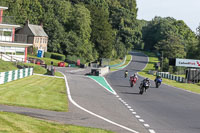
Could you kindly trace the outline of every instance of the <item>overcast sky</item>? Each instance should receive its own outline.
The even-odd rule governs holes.
[[[200,24],[200,0],[135,0],[137,1],[138,15],[137,19],[152,20],[155,16],[168,17],[172,17],[178,20],[183,20],[196,34],[196,29]]]

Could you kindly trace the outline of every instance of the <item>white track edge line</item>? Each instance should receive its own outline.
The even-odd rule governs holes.
[[[117,93],[115,91],[110,85],[105,78],[104,76],[103,78],[108,86],[111,88],[114,93],[112,93],[116,95]]]
[[[79,105],[72,99],[70,90],[66,76],[63,74],[65,78],[66,88],[67,86],[67,91],[68,95],[67,93],[69,99],[71,102],[72,103],[77,107],[82,110],[88,113],[101,119],[107,122],[122,128],[131,132],[136,133],[140,133],[134,130],[119,124],[112,121],[108,119],[94,113],[84,108]]]

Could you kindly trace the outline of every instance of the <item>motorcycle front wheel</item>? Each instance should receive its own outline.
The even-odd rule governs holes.
[[[139,94],[141,94],[142,95],[144,91],[144,87],[141,87],[140,90]]]

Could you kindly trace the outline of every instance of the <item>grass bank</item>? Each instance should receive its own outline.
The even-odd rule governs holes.
[[[68,103],[66,93],[65,81],[62,79],[50,77],[38,76],[34,75],[23,79],[21,79],[4,84],[0,85],[0,104],[2,104],[20,106],[35,108],[50,110],[57,111],[67,111],[68,109]]]
[[[0,59],[0,72],[3,72],[12,70],[16,70],[19,68],[17,68],[15,63],[11,62],[7,62]]]
[[[40,120],[26,116],[11,113],[1,112],[0,113],[0,132],[5,133],[113,133],[113,132],[100,129],[83,127],[77,126],[67,125],[50,122]]]
[[[18,68],[17,69],[17,64],[20,65],[21,66],[25,66],[23,65],[33,67],[34,71],[34,73],[48,75],[52,74],[49,72],[44,68],[38,65],[31,63],[18,63],[16,64],[15,62],[9,62],[1,60],[0,61],[0,72],[4,72],[13,70],[17,70]],[[61,73],[57,72],[56,71],[55,76],[58,76],[63,77],[63,75]]]
[[[126,58],[126,59],[125,63],[121,65],[110,69],[110,71],[114,71],[125,68],[129,63],[131,60],[132,55],[131,57],[131,55],[127,55]],[[120,61],[120,63],[121,63],[121,62]]]
[[[44,61],[46,63],[44,64],[51,65],[52,60],[53,61],[53,65],[55,66],[59,66],[58,65],[59,62],[63,62],[63,61],[50,58],[44,58],[46,57],[40,58],[36,56],[32,56],[28,55],[28,57],[36,58]],[[65,61],[65,66],[67,66],[68,65]]]
[[[180,88],[191,91],[196,93],[200,93],[200,83],[198,84],[194,84],[180,83],[176,81],[171,80],[163,78],[163,83],[179,88]],[[153,75],[148,74],[148,71],[151,70],[155,70],[154,66],[154,62],[155,63],[159,61],[157,57],[156,57],[154,53],[146,52],[142,52],[145,53],[149,58],[149,62],[146,67],[145,69],[140,72],[139,71],[139,75],[142,75],[140,76],[151,78],[149,79],[154,80],[155,78],[155,76]]]
[[[39,74],[47,75],[51,75],[51,72],[46,69],[43,67],[42,67],[39,65],[31,63],[26,63],[23,65],[28,66],[29,66],[33,67],[34,71],[34,73]],[[58,76],[63,77],[63,75],[59,72],[55,72],[55,76]]]

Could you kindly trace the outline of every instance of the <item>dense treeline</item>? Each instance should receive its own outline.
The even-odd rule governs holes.
[[[85,60],[90,61],[95,60],[99,58],[120,58],[124,57],[127,52],[130,51],[133,45],[139,45],[142,38],[141,27],[138,26],[139,24],[136,18],[137,13],[136,2],[135,0],[33,0],[5,0],[0,2],[0,5],[4,6],[8,6],[9,8],[5,13],[9,16],[16,16],[15,21],[19,24],[24,25],[28,19],[31,24],[42,24],[49,37],[48,48],[48,52],[55,52],[60,53],[66,55],[74,55],[79,57],[83,57]]]
[[[197,59],[200,57],[198,53],[199,49],[200,51],[198,44],[199,43],[198,36],[181,20],[175,20],[174,18],[168,17],[167,18],[155,17],[152,21],[148,22],[147,22],[146,26],[143,27],[143,33],[144,49],[147,50],[155,51],[159,54],[160,54],[161,59],[163,68],[163,71],[169,71],[173,72],[177,71],[177,67],[171,67],[167,64],[169,64],[169,58],[180,58]]]
[[[33,24],[42,24],[49,37],[48,48],[48,52],[55,52],[63,54],[67,56],[75,56],[84,58],[87,61],[92,61],[101,58],[121,58],[132,49],[142,49],[150,51],[155,51],[162,54],[165,65],[165,69],[167,72],[169,58],[181,58],[200,59],[200,32],[194,33],[183,21],[168,17],[166,18],[156,17],[151,21],[148,22],[144,20],[137,20],[137,13],[136,0],[4,0],[0,1],[0,5],[9,7],[8,11],[4,12],[8,16],[16,16],[15,21],[19,24],[24,25],[28,19]]]

